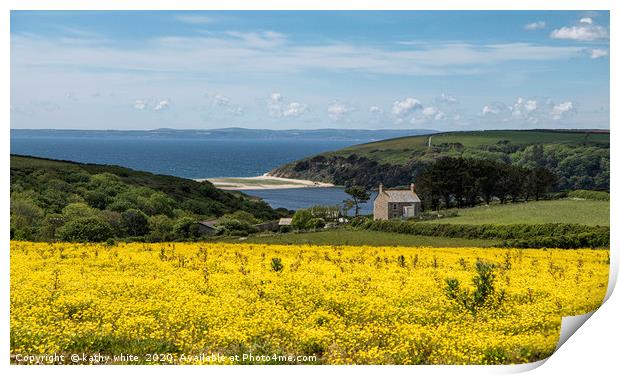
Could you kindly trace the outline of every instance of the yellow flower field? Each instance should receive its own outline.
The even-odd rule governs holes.
[[[53,354],[65,356],[47,362],[92,363],[92,354],[96,363],[308,363],[331,364],[477,364],[520,363],[538,360],[551,355],[558,340],[561,316],[582,314],[599,307],[607,287],[610,253],[606,250],[539,250],[458,248],[363,247],[177,243],[163,244],[88,244],[11,242],[11,300],[10,304],[11,362],[24,364],[24,358],[41,358]],[[476,261],[492,264],[492,288],[476,306]],[[450,296],[447,279],[459,284]]]

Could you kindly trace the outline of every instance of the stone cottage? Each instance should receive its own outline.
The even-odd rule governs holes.
[[[400,190],[384,189],[382,184],[380,184],[378,194],[374,199],[373,216],[375,220],[379,219],[383,220],[414,217],[421,212],[421,202],[415,191],[415,185],[411,183],[410,189]]]

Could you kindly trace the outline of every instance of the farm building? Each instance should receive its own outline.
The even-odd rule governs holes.
[[[216,226],[218,222],[219,221],[213,220],[211,221],[201,221],[197,223],[198,225],[198,230],[201,235],[208,235],[213,234],[217,230]]]
[[[417,215],[421,210],[421,202],[415,191],[415,185],[411,184],[409,189],[400,190],[390,189],[384,189],[382,184],[380,184],[378,194],[375,198],[373,204],[373,216],[375,220],[381,219],[382,220],[413,217]]]
[[[291,226],[292,222],[292,218],[280,218],[278,224],[280,227],[285,226]]]

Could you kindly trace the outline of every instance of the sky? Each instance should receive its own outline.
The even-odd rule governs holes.
[[[208,129],[230,127],[270,129],[314,129],[318,128],[467,130],[478,129],[609,128],[609,11],[322,11],[11,11],[11,128],[41,129]]]

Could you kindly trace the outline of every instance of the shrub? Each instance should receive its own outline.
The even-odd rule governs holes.
[[[173,227],[172,231],[175,238],[180,239],[187,239],[197,237],[199,236],[198,227],[194,218],[185,216],[177,220]]]
[[[308,223],[313,217],[312,213],[308,210],[303,209],[299,209],[294,214],[292,219],[291,226],[296,229],[308,229]]]
[[[483,239],[494,239],[503,240],[502,245],[513,247],[546,247],[569,248],[581,248],[585,247],[600,248],[609,246],[610,228],[605,226],[591,226],[575,224],[552,223],[542,224],[520,224],[506,225],[484,224],[480,225],[458,224],[421,223],[403,221],[395,221],[378,220],[362,222],[358,227],[363,229],[426,236],[458,238]]]
[[[239,210],[233,213],[224,215],[222,220],[235,220],[252,225],[253,224],[259,224],[260,220],[256,219],[251,213],[245,211]]]
[[[222,235],[237,236],[245,236],[258,230],[248,223],[235,219],[227,219],[221,221],[217,224],[218,230],[219,228],[218,234]]]
[[[574,198],[590,200],[609,201],[610,199],[610,194],[604,191],[584,190],[574,190],[576,191],[571,191],[567,194],[569,198]]]
[[[111,227],[101,218],[92,216],[92,217],[78,218],[68,222],[60,228],[58,229],[57,234],[61,240],[71,242],[102,242],[113,236]]]
[[[495,292],[494,283],[495,277],[493,264],[478,260],[476,263],[476,271],[477,275],[472,279],[475,288],[473,292],[461,289],[460,282],[454,278],[447,278],[445,291],[446,295],[449,299],[457,301],[461,306],[474,315],[483,307]]]
[[[143,236],[149,232],[149,227],[148,218],[142,211],[135,209],[129,209],[121,214],[121,226],[126,233],[131,236]]]
[[[276,257],[271,259],[271,269],[276,272],[280,272],[282,271],[284,267],[282,263],[281,258]]]
[[[94,208],[102,210],[106,208],[106,207],[109,202],[109,197],[104,193],[100,191],[94,190],[96,191],[88,191],[84,196],[84,198],[89,205]]]
[[[325,219],[315,217],[309,220],[308,221],[306,227],[308,229],[321,229],[325,227]]]

